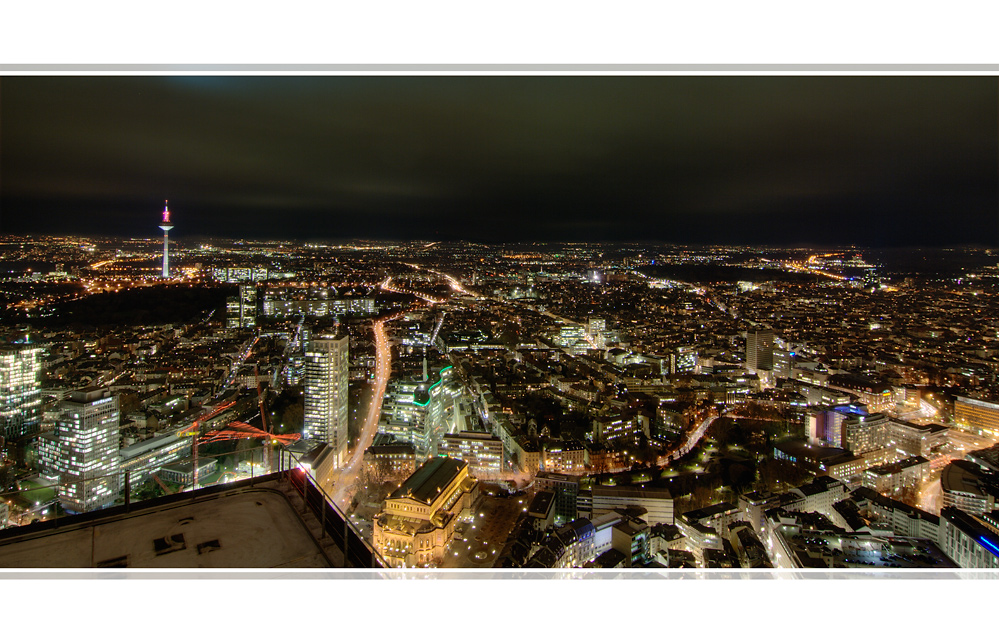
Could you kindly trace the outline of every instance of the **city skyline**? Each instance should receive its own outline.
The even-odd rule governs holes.
[[[160,240],[99,240],[69,236],[38,238],[5,235],[1,240],[4,353],[0,405],[6,433],[0,447],[0,567],[294,567],[559,569],[588,568],[870,569],[999,568],[999,331],[995,316],[999,266],[993,249],[878,251],[601,243],[508,245],[422,242],[333,244],[250,242],[176,244],[164,278]],[[77,545],[55,555],[35,544],[68,530]],[[112,534],[145,535],[121,541]]]
[[[244,77],[52,78],[4,77],[2,232],[146,236],[163,198],[174,202],[179,237],[327,239],[466,239],[472,241],[652,241],[679,243],[855,244],[869,246],[992,244],[999,242],[996,109],[999,91],[994,78],[920,77],[731,77]]]
[[[590,569],[999,569],[999,320],[996,206],[999,201],[999,87],[992,78],[409,77],[405,78],[22,78],[4,81],[3,227],[0,231],[0,421],[0,567],[206,567]],[[54,555],[36,544],[66,534],[75,544]]]

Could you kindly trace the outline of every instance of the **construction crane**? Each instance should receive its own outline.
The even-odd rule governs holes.
[[[226,441],[234,441],[242,439],[260,439],[264,441],[265,447],[265,454],[270,454],[268,461],[272,461],[273,445],[277,444],[288,445],[301,439],[301,434],[297,433],[285,434],[273,434],[242,422],[237,421],[229,423],[225,428],[209,431],[199,441],[204,444]],[[272,471],[269,462],[264,465],[268,472]]]
[[[235,405],[235,401],[222,405],[200,416],[189,426],[182,431],[178,432],[178,436],[192,436],[193,482],[193,489],[197,489],[198,483],[198,450],[200,431],[200,423],[210,419],[216,416]]]
[[[154,473],[152,475],[153,480],[161,487],[165,494],[172,494],[172,490]]]
[[[272,434],[243,422],[236,421],[230,423],[224,428],[210,431],[203,436],[200,442],[204,444],[230,440],[237,440],[247,438],[257,438],[268,441],[271,445],[279,443],[285,445],[298,441],[301,437],[300,433],[280,434]]]
[[[263,432],[268,433],[266,405],[266,401],[259,376],[258,364],[254,364],[254,373],[257,386],[257,395]],[[272,441],[267,441],[264,453],[264,464],[265,468],[268,472],[272,470],[271,463],[273,456]]]

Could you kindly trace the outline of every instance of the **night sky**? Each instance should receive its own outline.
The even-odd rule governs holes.
[[[773,77],[228,77],[4,77],[0,83],[0,232],[155,236],[163,200],[169,198],[177,237],[216,236],[268,239],[462,239],[478,241],[560,241],[641,240],[687,243],[914,245],[999,244],[999,81],[986,77]]]

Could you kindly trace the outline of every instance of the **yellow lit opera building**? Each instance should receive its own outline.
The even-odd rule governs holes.
[[[442,561],[447,547],[453,537],[457,521],[462,511],[472,506],[478,495],[477,481],[469,475],[467,464],[461,460],[445,457],[436,457],[430,459],[419,468],[394,492],[384,501],[382,511],[374,520],[373,543],[388,565],[395,567],[413,567]]]

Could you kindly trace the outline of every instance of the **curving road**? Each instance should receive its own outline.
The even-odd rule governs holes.
[[[942,503],[942,490],[940,478],[941,470],[935,470],[931,474],[923,483],[919,492],[917,504],[919,508],[923,510],[939,516]]]
[[[659,457],[658,462],[660,466],[666,465],[673,460],[683,456],[690,452],[704,436],[706,432],[712,423],[720,417],[716,416],[710,416],[700,423],[700,424],[687,438],[683,444],[668,454]]]
[[[938,409],[925,400],[920,400],[920,405],[918,409],[898,415],[898,418],[905,421],[911,421],[919,419],[927,419],[935,417],[938,413]]]
[[[390,347],[385,329],[385,323],[397,318],[399,314],[375,320],[374,331],[376,354],[375,387],[361,433],[346,466],[342,469],[332,493],[332,498],[335,505],[345,512],[353,495],[353,488],[359,472],[365,450],[370,446],[377,431],[383,401],[391,368],[391,358]]]

